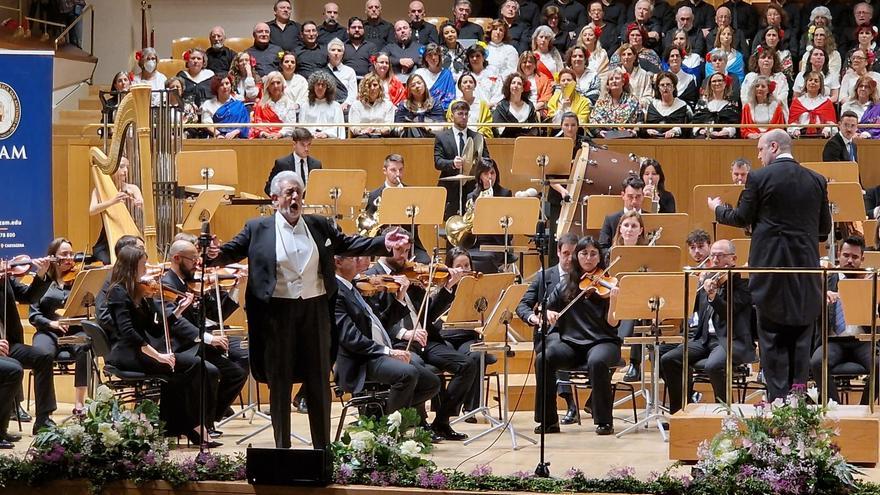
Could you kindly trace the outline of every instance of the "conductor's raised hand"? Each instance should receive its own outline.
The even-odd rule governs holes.
[[[710,210],[714,212],[717,208],[717,207],[722,205],[723,203],[721,198],[719,197],[710,197],[708,198],[707,199],[707,204]]]
[[[220,244],[218,239],[216,235],[212,235],[210,244],[207,250],[207,255],[209,259],[214,259],[218,257],[220,253]]]
[[[394,249],[408,246],[410,241],[409,236],[398,227],[385,235],[385,243],[386,249],[390,252]]]

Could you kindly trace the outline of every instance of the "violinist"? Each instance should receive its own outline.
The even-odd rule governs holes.
[[[696,266],[700,266],[709,258],[711,242],[711,238],[708,232],[702,229],[695,229],[689,233],[686,239],[686,243],[688,250],[689,257]]]
[[[49,416],[57,409],[52,371],[54,355],[49,354],[40,349],[24,344],[24,334],[16,303],[31,304],[37,302],[47,289],[51,281],[47,274],[50,264],[47,258],[32,259],[32,265],[35,275],[30,285],[25,285],[7,273],[7,265],[0,261],[0,296],[3,300],[3,306],[0,312],[0,385],[0,433],[0,448],[11,448],[11,443],[21,438],[8,433],[7,428],[11,413],[15,415],[16,391],[20,391],[23,369],[33,369],[35,377],[36,411],[37,415],[34,425],[34,434],[43,427],[54,424]]]
[[[220,432],[213,428],[213,422],[222,417],[238,395],[247,380],[248,372],[225,355],[230,351],[230,340],[225,336],[213,335],[210,329],[215,325],[206,323],[202,338],[206,346],[205,358],[207,366],[217,368],[212,374],[219,373],[219,384],[217,390],[212,395],[216,397],[213,409],[207,409],[207,422],[211,436],[219,436]],[[189,288],[192,284],[196,289],[195,273],[201,264],[198,249],[194,244],[185,240],[176,240],[169,248],[170,269],[162,276],[163,284],[180,292],[194,292]],[[231,304],[227,304],[222,315],[218,315],[218,307],[215,292],[212,285],[206,285],[204,298],[184,310],[181,317],[191,324],[186,326],[192,331],[175,334],[175,345],[181,336],[186,340],[175,347],[175,352],[186,352],[196,354],[198,349],[197,340],[201,316],[201,309],[198,305],[205,305],[206,318],[216,322],[228,315],[238,307],[235,302],[227,299]],[[178,325],[175,329],[182,327]]]
[[[97,189],[92,189],[89,211],[90,216],[98,215],[115,204],[123,203],[133,217],[137,218],[143,205],[143,197],[140,189],[137,185],[126,182],[128,178],[129,159],[123,156],[120,160],[119,167],[112,177],[114,183],[118,191],[116,196],[105,201],[100,200]],[[110,264],[109,246],[106,232],[102,223],[102,228],[98,238],[92,249],[94,258],[106,265]]]
[[[697,295],[697,308],[692,322],[695,326],[688,339],[688,361],[691,368],[700,361],[705,361],[703,368],[709,377],[716,402],[726,403],[726,363],[728,323],[726,317],[729,298],[726,276],[721,273],[703,275]],[[738,274],[733,274],[734,293],[733,298],[734,310],[733,362],[734,366],[752,361],[755,357],[754,344],[751,335],[751,320],[752,302],[748,282]],[[660,372],[669,393],[670,414],[674,414],[682,405],[683,344],[663,354],[660,360]],[[711,267],[721,269],[735,266],[737,258],[733,243],[728,240],[720,240],[711,245],[710,258]],[[688,398],[693,396],[691,379],[689,373]]]
[[[612,412],[613,402],[610,368],[621,360],[621,342],[616,328],[619,323],[609,311],[611,298],[617,297],[618,290],[616,286],[607,291],[608,297],[600,296],[594,285],[584,289],[579,286],[586,275],[598,275],[603,271],[604,265],[600,248],[594,238],[588,236],[579,240],[572,254],[572,269],[554,289],[549,297],[547,315],[548,323],[556,326],[556,331],[546,337],[546,346],[536,354],[535,363],[537,388],[535,409],[536,433],[558,433],[560,429],[555,404],[555,383],[557,370],[585,367],[589,373],[592,385],[591,397],[593,418],[597,435],[609,435],[614,433]],[[566,312],[561,312],[568,304],[572,304]],[[544,402],[547,404],[546,411],[542,411]]]
[[[47,273],[52,282],[40,300],[30,306],[29,320],[36,330],[32,344],[34,348],[55,357],[59,350],[58,338],[62,336],[86,336],[79,325],[72,326],[58,321],[60,318],[56,310],[63,308],[70,294],[73,280],[65,282],[65,275],[75,272],[74,252],[70,241],[64,238],[56,238],[49,244],[47,255],[55,257],[56,262],[52,263]],[[89,344],[69,346],[67,350],[76,358],[74,380],[75,396],[73,415],[84,415],[84,403],[88,386],[89,374]]]
[[[138,247],[126,246],[121,249],[112,271],[107,301],[115,331],[109,332],[111,350],[107,362],[124,371],[133,371],[162,376],[167,380],[161,387],[160,410],[160,419],[165,423],[166,433],[171,436],[184,435],[194,444],[214,448],[222,444],[201,437],[199,419],[199,359],[193,354],[174,352],[165,344],[170,338],[163,327],[164,313],[159,303],[150,297],[147,284],[142,283],[146,274],[147,253]],[[184,298],[168,318],[169,326],[180,318],[191,302],[192,298]],[[209,383],[218,379],[209,375]]]
[[[470,175],[475,176],[475,183],[472,191],[468,194],[466,204],[475,204],[479,197],[512,197],[511,190],[502,186],[499,169],[496,162],[490,158],[485,158],[475,162]],[[469,250],[474,264],[474,269],[483,273],[497,273],[505,261],[504,253],[484,252],[480,250],[480,245],[504,245],[504,235],[476,235],[473,247]]]
[[[102,328],[108,335],[115,330],[111,312],[107,303],[107,297],[112,276],[112,272],[107,278],[95,298],[95,313],[97,321]],[[118,257],[122,249],[127,246],[133,246],[143,250],[145,249],[145,243],[142,237],[131,235],[122,235],[117,241],[114,246],[114,254]]]
[[[382,310],[393,304],[402,304],[406,309],[404,317],[389,328],[394,348],[407,348],[409,340],[413,340],[410,349],[416,352],[412,359],[420,358],[423,362],[450,374],[452,379],[441,393],[440,404],[431,427],[435,436],[452,441],[466,440],[467,435],[453,430],[450,425],[450,417],[456,415],[473,383],[478,371],[479,360],[455,349],[443,338],[436,320],[451,304],[454,297],[453,289],[461,278],[461,269],[450,268],[448,277],[443,280],[426,302],[427,308],[422,308],[426,294],[425,288],[416,284],[409,283],[401,296],[387,294],[371,298],[373,307]],[[393,249],[391,256],[381,257],[374,266],[367,270],[365,274],[400,275],[406,267],[408,251],[406,247]],[[427,329],[423,324],[425,311],[427,315]]]

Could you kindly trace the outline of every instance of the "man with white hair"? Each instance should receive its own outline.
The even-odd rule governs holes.
[[[469,21],[472,9],[470,0],[456,0],[453,8],[451,21],[459,31],[459,39],[475,39],[480,41],[484,40],[484,29],[479,25]]]
[[[356,101],[358,92],[357,76],[354,70],[342,63],[345,49],[344,43],[339,38],[334,38],[327,44],[328,63],[326,67],[327,71],[336,82],[336,99],[342,106],[343,112],[347,112],[352,103]]]
[[[747,265],[754,268],[819,268],[818,244],[829,232],[832,226],[829,208],[826,178],[800,165],[792,156],[792,138],[782,129],[774,129],[761,136],[757,146],[758,155],[764,167],[751,171],[735,208],[721,203],[721,198],[708,198],[707,202],[718,223],[742,228],[752,226],[752,247]],[[760,353],[769,399],[784,398],[795,384],[804,384],[808,380],[813,328],[824,301],[819,276],[808,274],[780,274],[752,273],[749,280],[749,287],[757,310]]]
[[[211,45],[205,52],[207,57],[206,68],[212,70],[216,75],[225,76],[228,72],[232,62],[236,56],[236,52],[225,45],[225,41],[226,37],[224,28],[221,26],[214,26],[209,33],[209,40]]]
[[[710,47],[714,47],[717,34],[720,28],[732,26],[732,16],[731,11],[728,7],[722,6],[715,11],[715,25],[705,37],[705,44],[707,51]],[[747,59],[747,54],[751,52],[747,40],[740,31],[734,29],[734,38],[732,46],[743,55]],[[763,29],[757,38],[759,40],[763,38]],[[788,38],[788,34],[786,31],[786,38]]]
[[[272,71],[279,70],[280,65],[277,53],[283,48],[270,42],[270,28],[267,23],[261,22],[256,24],[253,30],[253,46],[245,50],[255,63],[254,70],[261,78]]]
[[[701,57],[705,55],[707,49],[705,39],[700,29],[696,28],[693,23],[694,19],[693,11],[690,7],[682,6],[677,10],[675,15],[676,27],[666,32],[663,41],[663,48],[664,50],[670,46],[674,37],[675,31],[680,29],[686,31],[691,52],[699,54]]]
[[[643,40],[644,46],[652,49],[660,45],[662,29],[656,19],[653,18],[653,2],[649,0],[639,0],[634,5],[633,21],[619,26],[619,38],[622,43],[628,43],[629,26],[634,23],[643,29],[648,33],[648,38]]]
[[[329,2],[324,5],[323,18],[323,22],[318,28],[318,34],[317,41],[319,45],[326,46],[333,38],[337,38],[344,42],[348,40],[348,35],[346,27],[342,25],[338,22],[339,8],[337,3]]]
[[[530,25],[522,20],[519,13],[520,6],[517,0],[506,0],[500,5],[498,18],[507,25],[509,43],[515,47],[519,53],[530,48]]]
[[[683,6],[688,6],[693,10],[694,20],[694,25],[703,32],[704,36],[714,27],[714,18],[715,10],[713,6],[704,0],[681,0],[675,7],[676,10]]]
[[[758,27],[758,21],[759,15],[755,7],[750,3],[740,0],[728,0],[721,5],[731,10],[731,24],[737,32],[742,32],[746,39],[752,39],[756,34]]]
[[[851,28],[846,29],[843,33],[844,37],[839,41],[841,55],[845,55],[850,50],[858,46],[858,41],[855,35],[855,28],[862,26],[876,26],[877,16],[877,11],[880,9],[876,9],[874,5],[866,2],[859,2],[853,6],[851,18]]]

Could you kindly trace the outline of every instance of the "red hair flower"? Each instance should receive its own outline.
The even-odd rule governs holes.
[[[255,68],[257,64],[257,62],[255,58],[254,57],[250,57],[250,64],[252,68]]]
[[[775,81],[771,80],[770,80],[768,84],[768,88],[770,93],[775,93],[776,88],[777,86]]]
[[[680,53],[680,57],[683,59],[687,56],[687,52],[685,48],[683,47],[678,47],[678,49]]]
[[[131,71],[128,73],[128,77],[130,82],[134,80],[134,77],[135,75],[133,71]],[[115,88],[112,89],[115,90]]]
[[[712,53],[710,52],[708,53],[707,53],[705,58],[707,63],[711,63]]]
[[[531,90],[531,84],[529,80],[528,79],[524,79],[523,82],[523,92],[530,92]]]
[[[188,50],[183,53],[183,59],[187,62],[190,60],[192,52],[192,49]]]
[[[764,50],[764,49],[763,45],[758,45],[756,52],[759,56],[763,54]]]
[[[540,54],[538,52],[534,51],[533,50],[533,55],[536,61],[540,61]]]
[[[139,49],[139,51],[136,51],[134,55],[136,61],[140,61],[142,58],[142,53]]]
[[[371,64],[375,64],[377,59],[376,55],[371,55],[369,58],[369,60]]]
[[[781,42],[784,38],[784,30],[780,28],[778,28],[778,33],[780,41]]]
[[[598,38],[601,36],[603,29],[602,27],[598,26],[594,26],[593,28],[596,38]]]
[[[733,83],[733,79],[732,78],[729,74],[726,74],[722,77],[724,77],[724,80],[727,87],[731,87]]]
[[[629,84],[630,77],[629,73],[628,73],[624,71],[622,74],[623,84],[625,87],[628,83]]]

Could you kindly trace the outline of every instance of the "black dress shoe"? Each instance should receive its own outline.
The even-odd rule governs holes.
[[[604,436],[613,434],[614,432],[613,424],[604,423],[602,424],[598,424],[595,431],[596,435]]]
[[[637,382],[641,380],[641,375],[639,367],[634,364],[631,364],[628,370],[623,379],[624,382],[630,383]]]
[[[24,423],[32,421],[32,416],[25,410],[19,405],[12,409],[12,411],[10,415],[10,419],[14,421],[20,421]]]
[[[544,434],[558,433],[561,431],[558,423],[547,426],[545,429],[543,424],[539,424],[539,425],[535,427],[534,432],[535,434],[539,434],[542,432],[542,428],[544,428]]]
[[[308,408],[305,397],[300,399],[300,400],[296,402],[296,412],[300,413],[301,414],[308,414]]]
[[[193,446],[198,446],[202,445],[206,448],[216,448],[222,446],[223,444],[219,442],[211,440],[203,440],[199,432],[191,431],[186,434],[187,439]]]
[[[4,439],[0,439],[0,449],[12,449],[14,448],[14,444]]]
[[[214,438],[218,438],[224,434],[224,432],[223,432],[212,427],[208,429],[208,434],[212,439]]]
[[[32,431],[33,435],[37,435],[41,429],[51,427],[57,425],[52,419],[47,417],[43,418],[38,417],[34,423]]]
[[[578,419],[578,414],[577,407],[572,403],[564,416],[560,422],[563,425],[571,425],[577,423]]]
[[[431,443],[433,444],[437,444],[442,442],[445,438],[444,436],[440,435],[432,430],[428,429],[431,433]]]
[[[468,435],[466,434],[454,431],[448,423],[443,425],[435,425],[431,428],[435,433],[441,436],[446,440],[453,441],[462,441],[468,438]]]
[[[8,442],[17,442],[21,440],[21,435],[7,432],[1,435],[0,434],[0,439],[4,440]]]

